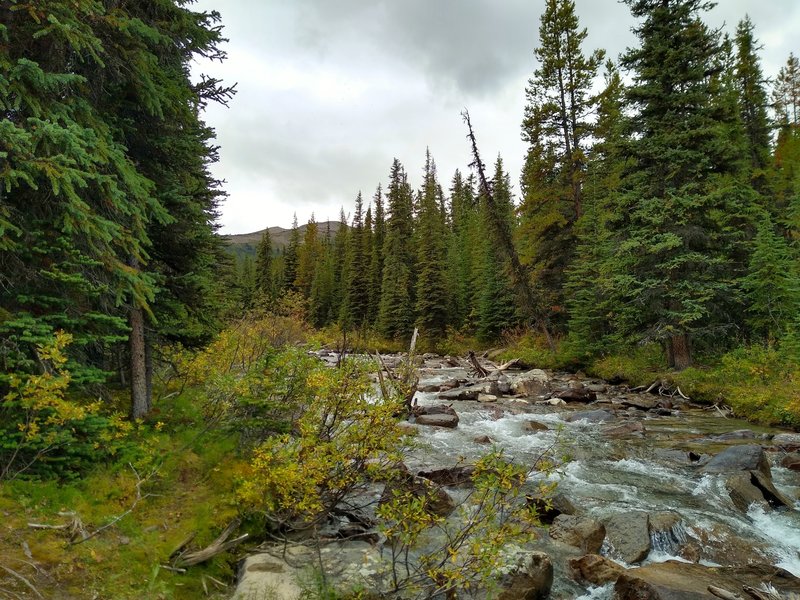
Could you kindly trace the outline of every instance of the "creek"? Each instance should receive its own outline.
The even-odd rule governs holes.
[[[756,570],[748,582],[763,581],[776,571],[794,593],[800,590],[800,472],[781,465],[800,448],[800,435],[727,417],[719,411],[695,405],[678,396],[665,397],[570,374],[507,370],[486,384],[452,361],[426,354],[419,370],[419,388],[414,400],[421,414],[431,407],[450,406],[458,417],[457,427],[413,424],[418,444],[404,459],[411,474],[473,463],[490,448],[502,449],[506,458],[523,465],[533,465],[545,451],[553,451],[560,463],[554,473],[532,473],[528,479],[532,491],[540,480],[557,481],[558,508],[585,521],[604,526],[605,537],[598,551],[579,548],[543,527],[526,550],[546,552],[555,573],[549,597],[594,600],[617,598],[711,598],[706,589],[711,583],[740,584],[739,574]],[[619,591],[619,584],[595,576],[577,577],[573,561],[597,552],[626,573],[655,581],[651,596]],[[334,560],[353,560],[352,555],[341,549],[332,552]],[[733,465],[721,458],[731,453],[745,462]],[[462,491],[455,487],[446,489],[456,499]],[[562,396],[580,400],[567,402],[557,400]],[[718,580],[718,571],[728,574]]]

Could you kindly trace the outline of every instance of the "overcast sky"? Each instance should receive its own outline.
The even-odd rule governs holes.
[[[470,112],[484,160],[490,163],[501,153],[516,189],[525,148],[519,137],[527,81],[535,68],[534,55],[543,0],[197,0],[194,10],[219,10],[225,29],[228,60],[223,63],[196,63],[195,74],[205,73],[236,84],[238,92],[228,107],[209,106],[205,121],[216,129],[222,160],[212,168],[230,196],[221,208],[221,233],[245,233],[276,225],[288,228],[295,212],[301,224],[314,212],[317,221],[337,220],[341,205],[349,213],[359,189],[369,198],[379,182],[385,182],[394,156],[403,163],[415,188],[420,182],[426,147],[430,147],[443,185],[447,188],[456,168],[466,171],[470,158],[460,111],[466,107]],[[761,55],[766,76],[774,76],[791,52],[799,52],[800,4],[797,0],[723,0],[707,16],[708,23],[731,32],[745,13],[750,15],[763,48]],[[585,52],[604,47],[613,59],[636,40],[630,30],[634,23],[626,6],[614,0],[576,0],[577,12],[588,33]]]

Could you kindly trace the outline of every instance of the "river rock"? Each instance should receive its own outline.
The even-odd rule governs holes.
[[[481,444],[491,444],[492,440],[489,436],[485,435],[480,435],[482,436],[477,436],[472,440],[476,443]]]
[[[614,582],[627,570],[617,563],[603,556],[595,554],[588,554],[580,558],[569,560],[569,565],[574,579],[578,581],[589,583],[593,585],[602,586]]]
[[[612,427],[604,429],[603,433],[608,436],[613,437],[642,436],[645,434],[645,428],[642,422],[637,420],[628,422]]]
[[[631,511],[614,515],[605,521],[606,537],[618,556],[625,562],[629,564],[635,564],[641,562],[647,557],[651,546],[649,516],[645,511]]]
[[[800,471],[800,452],[794,452],[788,454],[783,457],[780,463],[783,467],[793,471]]]
[[[579,384],[581,387],[572,387],[554,392],[554,396],[558,397],[567,402],[576,402],[587,403],[597,401],[597,394]]]
[[[703,600],[717,598],[708,591],[708,586],[714,586],[741,596],[743,584],[758,588],[762,583],[770,583],[783,593],[800,591],[800,580],[782,569],[766,565],[750,565],[742,567],[719,567],[715,568],[675,561],[669,561],[662,563],[656,563],[628,571],[620,575],[614,587],[614,600]]]
[[[605,393],[608,389],[607,385],[602,383],[594,383],[586,385],[586,388],[591,391],[597,393]]]
[[[772,439],[772,444],[784,450],[800,450],[800,433],[781,433],[775,435]]]
[[[498,401],[498,396],[491,394],[482,393],[478,395],[477,401],[484,403],[490,403]]]
[[[415,423],[419,425],[426,425],[443,427],[448,428],[456,428],[459,422],[459,418],[455,410],[448,406],[441,405],[439,406],[418,406],[414,408]]]
[[[753,431],[745,429],[743,430],[738,430],[722,433],[709,438],[710,440],[717,441],[730,441],[750,439],[755,439],[757,435]]]
[[[588,411],[580,411],[572,413],[563,418],[568,422],[575,422],[585,420],[590,423],[598,423],[611,421],[615,418],[613,414],[605,410],[592,410]]]
[[[642,410],[650,410],[656,408],[660,402],[659,398],[649,395],[640,395],[636,395],[626,396],[621,399],[621,405],[631,407]]]
[[[479,395],[486,392],[487,385],[486,383],[482,383],[463,387],[452,389],[439,393],[438,398],[447,401],[456,401],[477,400]]]
[[[711,459],[709,455],[702,455],[692,451],[688,451],[664,448],[657,448],[655,451],[655,457],[660,460],[673,463],[677,463],[683,465],[692,465],[703,464]]]
[[[472,482],[472,477],[475,471],[475,467],[471,465],[455,465],[457,466],[443,468],[430,471],[421,471],[417,473],[418,476],[426,479],[438,485],[447,486],[456,486],[466,484]]]
[[[595,554],[599,552],[605,537],[605,527],[600,523],[588,517],[561,514],[554,519],[549,531],[550,537],[555,540],[580,549],[584,552]]]
[[[526,497],[527,505],[535,510],[540,523],[549,525],[552,524],[556,517],[562,514],[569,515],[575,515],[577,511],[575,507],[569,499],[561,493],[557,493],[551,497],[538,497],[530,496]]]
[[[727,448],[714,456],[711,459],[703,468],[703,471],[707,473],[727,473],[739,471],[756,471],[761,473],[767,477],[771,476],[769,465],[765,452],[761,446],[753,444],[747,445],[738,445]]]
[[[543,552],[533,551],[522,558],[517,566],[513,568],[509,574],[503,576],[500,581],[500,592],[497,600],[540,600],[548,597],[553,584],[554,572],[553,566],[549,556]]]
[[[533,432],[548,431],[549,429],[547,426],[540,422],[531,420],[532,421],[525,421],[523,425],[523,430],[527,432]]]
[[[241,568],[238,583],[232,600],[248,600],[252,598],[261,598],[270,593],[273,597],[288,600],[300,599],[302,590],[298,582],[299,570],[288,565],[285,560],[280,559],[268,554],[257,554],[246,558]]]
[[[539,396],[549,393],[550,376],[544,371],[540,369],[532,369],[513,378],[510,383],[511,391],[516,394],[527,396]]]
[[[455,502],[445,490],[426,479],[418,476],[398,477],[386,484],[378,504],[384,504],[392,499],[395,493],[411,493],[414,497],[425,499],[425,510],[431,514],[445,517],[451,514],[455,509]]]

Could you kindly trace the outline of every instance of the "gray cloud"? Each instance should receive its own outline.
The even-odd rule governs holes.
[[[456,167],[464,170],[470,159],[459,114],[462,107],[469,107],[487,163],[500,152],[516,183],[525,150],[519,136],[526,82],[535,67],[533,50],[538,41],[539,16],[545,0],[336,0],[251,1],[243,0],[198,0],[194,9],[220,10],[228,39],[229,60],[222,64],[199,63],[195,69],[238,84],[239,93],[228,109],[210,107],[205,118],[217,130],[222,159],[213,172],[225,181],[230,198],[222,208],[223,232],[253,231],[271,225],[288,226],[295,211],[302,222],[314,211],[318,219],[338,218],[339,205],[350,211],[359,188],[369,197],[379,181],[385,181],[393,157],[402,160],[413,182],[418,184],[426,146],[432,150],[445,186]],[[765,48],[762,53],[766,75],[774,75],[794,48],[793,33],[800,29],[800,4],[792,0],[725,0],[708,15],[709,24],[731,30],[748,11]],[[634,24],[625,5],[613,0],[576,0],[582,26],[588,29],[586,52],[602,46],[613,59],[636,41],[630,30]]]

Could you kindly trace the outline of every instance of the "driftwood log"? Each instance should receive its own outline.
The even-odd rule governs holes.
[[[180,545],[173,553],[171,567],[180,569],[199,564],[205,562],[218,555],[234,547],[246,539],[250,535],[245,533],[238,537],[230,540],[228,539],[240,524],[238,519],[231,522],[215,540],[207,547],[197,551],[189,552],[183,552]],[[188,539],[181,545],[185,547],[192,539]]]

